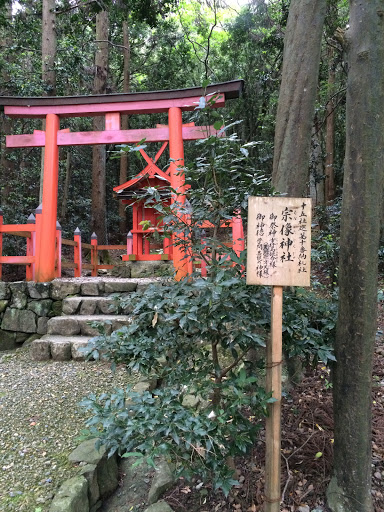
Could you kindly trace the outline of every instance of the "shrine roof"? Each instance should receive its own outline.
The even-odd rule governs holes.
[[[243,79],[209,85],[207,88],[195,87],[181,89],[127,93],[117,93],[100,95],[47,97],[22,97],[0,96],[0,108],[3,107],[6,114],[15,117],[44,117],[46,113],[56,113],[64,117],[94,115],[100,115],[111,110],[114,104],[113,112],[118,110],[122,112],[139,113],[164,112],[173,106],[178,106],[184,110],[191,110],[197,107],[195,103],[190,101],[203,96],[219,93],[224,96],[225,100],[237,98],[241,95],[244,85]]]

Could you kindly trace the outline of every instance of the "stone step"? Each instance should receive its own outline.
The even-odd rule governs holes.
[[[55,279],[52,283],[51,297],[55,300],[60,300],[72,295],[95,296],[99,296],[108,295],[114,293],[124,293],[138,291],[146,288],[152,283],[161,281],[161,278],[141,278],[131,279],[107,277],[83,277],[81,278],[65,278]]]
[[[106,334],[109,334],[125,325],[131,324],[132,317],[127,315],[66,315],[54,317],[49,320],[47,326],[47,335],[55,334],[67,336],[80,335],[92,337],[99,335],[98,329],[89,325],[93,322],[98,322],[104,325]]]
[[[79,349],[86,347],[91,336],[75,336],[53,335],[49,335],[47,334],[36,340],[31,343],[30,351],[32,359],[42,361],[52,359],[56,361],[66,361],[71,359],[76,360],[85,360],[85,353]]]
[[[62,311],[62,315],[88,315],[103,314],[114,315],[118,314],[119,304],[113,296],[89,297],[80,296],[76,297],[68,297],[63,300]],[[129,294],[120,294],[119,297],[129,296]]]

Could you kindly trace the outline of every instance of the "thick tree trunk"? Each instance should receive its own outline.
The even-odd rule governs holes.
[[[99,244],[103,244],[107,243],[107,227],[106,204],[106,149],[105,145],[94,145],[93,150],[92,183],[92,207],[91,230],[97,234]],[[95,58],[95,73],[93,94],[105,94],[107,86],[108,64],[108,42],[107,44],[109,28],[109,19],[107,11],[102,11],[96,15],[96,40],[105,42],[99,42]],[[98,131],[103,130],[105,125],[103,116],[95,116],[93,123],[93,130]]]
[[[290,7],[285,36],[282,77],[279,98],[276,122],[274,157],[272,182],[277,191],[295,197],[303,197],[307,195],[308,191],[310,146],[318,77],[322,32],[326,9],[326,0],[292,0]]]
[[[13,119],[10,118],[1,113],[0,118],[0,169],[1,191],[1,205],[4,206],[8,204],[9,200],[10,188],[9,184],[12,178],[15,167],[15,162],[10,158],[12,150],[6,147],[5,136],[13,133]],[[12,48],[12,41],[11,30],[6,26],[0,27],[0,43],[3,48]],[[2,85],[0,88],[0,95],[10,95],[13,93],[8,88],[8,82],[11,80],[5,66],[1,70]],[[7,17],[12,18],[12,1],[7,1],[4,7],[5,12]],[[7,51],[6,57],[8,63],[12,57],[12,53]]]
[[[56,26],[55,0],[43,0],[42,11],[42,78],[44,90],[43,94],[47,96],[55,96],[56,92],[56,78],[55,63],[57,47]],[[44,163],[45,151],[42,147],[41,158],[40,187],[40,193],[39,202],[42,203],[42,195],[44,171]],[[45,120],[42,121],[42,130],[45,130]]]
[[[383,113],[384,95],[384,0],[350,0],[350,28],[347,33],[348,66],[349,70],[347,89],[346,144],[340,250],[339,283],[339,309],[335,353],[337,359],[333,380],[335,431],[334,456],[334,472],[328,491],[328,501],[333,512],[373,512],[371,493],[371,400],[372,362],[376,328],[379,231],[383,202],[384,163],[383,158],[384,136],[384,117]]]
[[[56,23],[55,0],[43,0],[42,25],[42,77],[46,96],[54,96],[56,93],[56,80],[55,63],[57,43],[56,32],[55,27]]]
[[[128,93],[130,90],[130,42],[128,21],[123,21],[123,35],[124,57],[124,64],[123,71],[124,75],[123,82],[123,92]],[[129,165],[129,157],[127,152],[121,156],[120,165],[120,174],[119,179],[121,184],[125,183],[127,180]],[[120,219],[119,224],[120,232],[124,237],[127,233],[126,206],[119,200],[119,217]],[[122,115],[122,130],[127,130],[129,127],[129,119],[128,115]]]
[[[326,150],[325,173],[325,204],[326,204],[334,200],[335,196],[334,167],[334,147],[335,125],[335,103],[333,99],[335,78],[335,73],[333,61],[333,48],[328,48],[328,89],[329,99],[327,105],[326,136]]]
[[[72,172],[72,162],[71,155],[70,151],[67,151],[66,162],[66,172],[63,190],[63,194],[62,198],[61,207],[60,221],[63,222],[65,221],[67,214],[67,209],[69,193],[70,184]]]
[[[312,131],[311,146],[310,169],[310,174],[309,195],[313,201],[313,207],[324,203],[324,162],[322,149],[321,130],[318,122],[315,120]]]

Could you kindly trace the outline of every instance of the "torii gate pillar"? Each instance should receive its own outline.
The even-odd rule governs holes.
[[[55,272],[55,254],[56,232],[57,210],[58,180],[59,154],[58,150],[57,137],[59,126],[59,116],[55,114],[47,114],[46,119],[45,142],[44,168],[41,228],[38,232],[37,249],[38,258],[36,258],[35,277],[37,282],[47,282],[51,281],[56,277]]]
[[[171,160],[170,167],[171,188],[177,192],[172,194],[172,204],[178,203],[183,206],[185,202],[185,194],[186,190],[184,173],[182,169],[184,165],[184,154],[182,130],[182,110],[178,107],[170,107],[168,113],[169,139],[169,155]],[[175,244],[175,241],[181,239],[181,234],[173,234],[173,240],[174,244],[173,251],[173,262],[176,273],[176,280],[180,280],[192,273],[192,260],[189,251],[185,251],[185,247]]]

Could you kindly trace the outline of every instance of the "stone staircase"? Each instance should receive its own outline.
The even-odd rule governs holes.
[[[89,340],[99,334],[98,330],[90,324],[95,321],[103,324],[107,333],[114,331],[131,322],[131,317],[125,312],[119,313],[116,298],[120,296],[129,296],[133,292],[142,290],[159,278],[126,279],[112,278],[82,278],[80,279],[62,280],[61,294],[62,298],[62,314],[49,319],[47,325],[47,333],[40,338],[35,340],[31,344],[31,355],[33,359],[39,361],[52,359],[57,361],[76,360],[85,360],[85,355],[80,349],[86,346]],[[76,283],[76,288],[71,287],[71,283]]]

